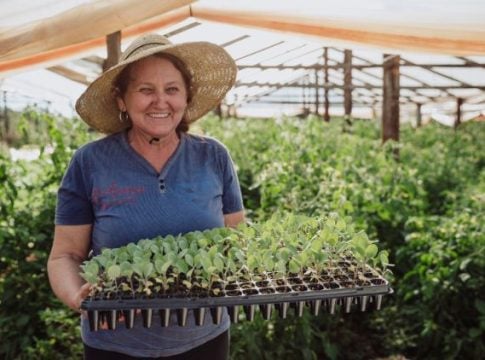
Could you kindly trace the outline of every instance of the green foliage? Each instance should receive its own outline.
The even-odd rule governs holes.
[[[192,290],[209,292],[215,290],[210,286],[216,281],[252,280],[259,281],[269,273],[275,279],[297,274],[321,281],[324,270],[326,276],[332,276],[339,262],[344,261],[349,265],[355,279],[366,280],[365,272],[372,271],[369,266],[381,268],[384,273],[388,264],[388,251],[379,252],[375,241],[370,241],[364,232],[355,232],[351,220],[342,218],[333,212],[326,217],[314,218],[301,215],[275,213],[267,222],[251,225],[241,224],[237,229],[227,228],[220,228],[191,232],[184,234],[140,240],[137,244],[132,244],[114,249],[103,249],[101,254],[83,262],[81,275],[85,280],[93,285],[93,296],[108,297],[141,293],[149,296],[155,293],[162,295],[179,293],[181,289],[189,295],[197,296]]]
[[[53,236],[53,220],[57,188],[74,149],[87,140],[87,131],[79,129],[79,123],[65,123],[61,128],[55,119],[44,116],[43,120],[49,132],[50,141],[43,144],[40,159],[31,162],[21,161],[13,162],[8,158],[0,156],[0,239],[0,246],[2,250],[0,257],[0,336],[0,358],[33,358],[25,355],[26,349],[33,349],[37,346],[41,346],[46,354],[45,359],[51,359],[53,353],[57,353],[57,359],[71,354],[69,344],[46,340],[64,336],[62,328],[49,321],[49,315],[55,316],[60,323],[72,324],[72,315],[65,312],[45,313],[47,307],[54,312],[63,307],[54,297],[47,280],[46,263]],[[47,350],[49,343],[51,348]]]
[[[485,299],[483,292],[485,288],[485,279],[483,275],[485,267],[485,215],[477,208],[452,214],[445,218],[433,216],[425,219],[410,219],[408,226],[407,246],[400,249],[397,256],[400,264],[407,267],[404,276],[396,287],[398,290],[397,305],[402,313],[407,314],[404,325],[409,331],[411,341],[416,341],[419,337],[419,345],[412,354],[420,358],[431,358],[436,356],[436,349],[440,349],[440,353],[449,358],[463,357],[477,360],[485,350],[485,344],[481,341],[485,335],[484,307]],[[421,320],[417,322],[412,320],[417,318]]]
[[[56,304],[56,308],[46,308],[40,311],[38,315],[44,327],[45,333],[35,335],[31,345],[24,349],[20,358],[29,359],[41,359],[64,360],[67,358],[80,358],[83,350],[83,346],[80,338],[79,315],[64,307],[60,308],[60,304]]]
[[[249,122],[236,127],[251,132],[233,141],[233,122],[220,123],[210,119],[204,123],[206,133],[215,135],[227,144],[236,163],[249,167],[243,171],[254,172],[255,182],[248,187],[259,192],[252,199],[257,205],[252,214],[257,218],[268,218],[277,208],[307,214],[325,214],[332,211],[351,216],[357,229],[363,229],[372,237],[377,237],[391,255],[396,293],[394,303],[386,305],[380,313],[363,315],[358,325],[346,319],[337,329],[347,335],[360,329],[369,336],[362,336],[361,343],[370,344],[369,353],[362,358],[400,353],[419,358],[478,358],[483,348],[483,318],[482,309],[485,266],[483,262],[483,235],[485,190],[484,155],[485,132],[483,124],[465,124],[457,131],[434,124],[418,129],[403,126],[400,145],[388,143],[382,147],[375,125],[363,122],[355,122],[352,133],[341,134],[342,125],[337,122],[302,121],[294,120]],[[341,358],[360,358],[341,336],[332,342]],[[255,358],[278,358],[282,353],[272,351],[272,346],[264,346]],[[253,139],[264,138],[269,134],[265,152],[251,151]],[[310,341],[314,355],[332,356]],[[303,330],[303,326],[288,332],[286,337],[291,339]],[[268,325],[258,328],[262,338],[268,339]],[[318,328],[320,319],[313,318],[309,320],[311,328]],[[400,160],[396,162],[392,154],[395,147],[400,149]],[[292,345],[281,341],[274,345],[276,350]],[[306,357],[301,351],[295,350],[292,357]],[[365,256],[364,245],[360,255]]]
[[[484,124],[464,124],[456,131],[436,125],[415,129],[403,126],[400,144],[381,145],[378,128],[374,122],[355,121],[349,132],[342,133],[342,123],[336,120],[328,124],[315,119],[270,121],[264,120],[220,120],[208,118],[197,123],[202,132],[217,138],[227,145],[239,172],[245,205],[254,224],[268,223],[274,213],[284,211],[316,218],[335,213],[343,220],[351,216],[354,235],[362,230],[389,252],[391,258],[378,260],[393,263],[393,301],[388,301],[379,312],[293,317],[235,324],[231,330],[231,350],[233,359],[251,358],[258,359],[293,358],[364,359],[386,357],[399,354],[418,359],[479,358],[484,351],[483,340],[485,319],[484,302],[484,203],[485,183]],[[51,243],[56,189],[74,148],[88,140],[88,132],[80,124],[51,119],[47,120],[49,132],[32,133],[24,139],[46,145],[42,158],[33,162],[12,162],[5,156],[0,156],[0,326],[0,357],[8,359],[38,358],[44,359],[81,357],[78,318],[55,300],[47,282],[45,266]],[[172,257],[153,263],[153,269],[146,265],[134,269],[125,262],[110,265],[109,278],[112,282],[118,274],[129,277],[135,272],[148,281],[151,272],[166,272],[172,265],[175,272],[188,271],[200,261],[205,271],[220,268],[208,242],[195,236],[173,248],[172,239],[166,242],[167,251],[185,252],[183,257]],[[292,260],[291,253],[281,249],[271,258],[258,248],[253,261],[277,267],[279,262]],[[375,253],[372,242],[358,235],[352,240],[363,261]],[[194,240],[203,253],[193,254],[190,249]],[[397,146],[400,151],[400,160],[396,162],[392,154]],[[243,253],[234,252],[229,256],[234,259],[245,258]],[[225,258],[219,258],[230,268],[235,266]],[[195,257],[201,254],[208,257],[210,262]],[[130,245],[127,250],[129,254],[136,249]],[[292,268],[298,268],[298,262],[292,262]],[[29,119],[42,115],[31,113]],[[49,154],[48,145],[52,145],[53,153]]]

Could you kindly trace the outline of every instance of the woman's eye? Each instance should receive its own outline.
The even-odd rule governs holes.
[[[153,90],[150,88],[141,88],[139,91],[144,94],[148,94],[152,92]]]
[[[174,93],[178,92],[179,88],[178,90],[178,87],[170,87],[165,90],[169,93]]]

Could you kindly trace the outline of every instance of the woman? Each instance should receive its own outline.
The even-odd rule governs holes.
[[[118,247],[145,238],[225,226],[235,226],[244,220],[243,206],[237,177],[231,160],[224,146],[214,139],[187,134],[189,125],[209,111],[220,102],[235,81],[236,67],[231,57],[221,47],[205,42],[189,43],[174,45],[160,35],[148,35],[135,40],[123,54],[120,63],[103,74],[91,84],[77,102],[76,108],[82,119],[95,129],[111,135],[81,147],[73,157],[59,189],[54,240],[48,263],[49,278],[54,292],[71,309],[78,310],[82,301],[89,293],[89,287],[79,275],[79,267],[91,251],[96,255],[104,248]],[[191,317],[186,327],[177,327],[175,316],[168,328],[154,325],[150,328],[143,328],[139,315],[134,328],[128,330],[121,326],[114,330],[90,331],[86,319],[82,316],[82,333],[86,359],[98,359],[168,358],[179,359],[202,358],[223,359],[228,357],[228,338],[229,320],[226,314],[220,325],[213,325],[208,316],[203,326],[196,326]]]

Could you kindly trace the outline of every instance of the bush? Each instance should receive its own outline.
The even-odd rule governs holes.
[[[14,162],[4,157],[0,157],[0,199],[1,203],[0,244],[2,251],[0,259],[0,339],[0,356],[9,359],[32,359],[31,352],[39,346],[44,349],[35,358],[53,359],[52,354],[57,353],[57,358],[70,357],[72,349],[77,349],[59,339],[67,339],[77,328],[69,326],[75,317],[65,311],[63,306],[55,298],[47,281],[46,264],[53,237],[53,223],[57,188],[70,158],[77,144],[85,142],[87,138],[86,128],[78,122],[65,123],[63,128],[58,127],[57,121],[48,117],[43,117],[49,130],[50,145],[53,149],[51,154],[44,152],[39,159],[31,162],[22,161]],[[53,324],[53,316],[58,324],[65,323],[65,329]],[[49,343],[52,349],[45,349]]]

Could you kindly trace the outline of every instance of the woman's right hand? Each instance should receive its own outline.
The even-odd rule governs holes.
[[[71,308],[75,310],[76,311],[81,312],[81,309],[80,309],[82,301],[88,296],[91,290],[92,286],[92,285],[88,283],[84,283],[75,295],[73,299]]]

